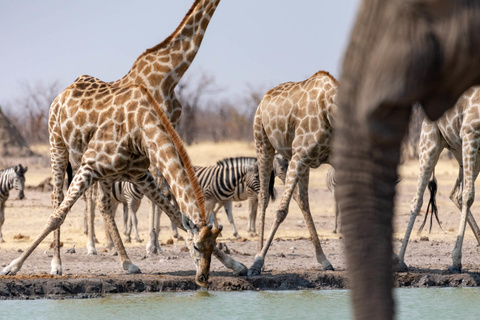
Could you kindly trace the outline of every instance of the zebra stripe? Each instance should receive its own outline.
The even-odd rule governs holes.
[[[200,185],[204,193],[205,197],[212,197],[218,201],[226,201],[232,199],[236,192],[238,195],[243,190],[236,190],[239,185],[244,182],[247,172],[247,166],[256,165],[257,160],[253,157],[238,157],[236,158],[228,158],[218,161],[216,165],[204,167],[196,166],[194,168]]]
[[[122,203],[126,203],[130,200],[141,200],[143,197],[143,195],[137,187],[133,183],[126,181],[117,181],[112,184],[112,195],[114,199],[118,202]]]
[[[336,185],[335,171],[336,170],[332,167],[331,166],[327,173],[326,178],[326,185],[328,190],[333,193]]]

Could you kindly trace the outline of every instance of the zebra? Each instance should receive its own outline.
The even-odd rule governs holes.
[[[249,229],[250,235],[256,234],[255,227],[256,212],[258,203],[257,196],[260,188],[259,183],[257,160],[255,157],[237,157],[233,158],[227,158],[218,161],[216,165],[204,167],[194,166],[195,172],[204,195],[207,212],[212,212],[213,223],[217,226],[216,214],[223,204],[229,221],[232,227],[234,237],[239,238],[238,232],[234,223],[232,212],[232,201],[242,201],[248,199],[250,212],[249,221]],[[274,201],[274,178],[273,171],[270,186],[270,196]],[[219,203],[219,207],[215,208]]]
[[[5,203],[9,196],[9,191],[14,188],[18,194],[18,199],[22,200],[24,198],[25,174],[29,167],[23,167],[20,163],[19,165],[0,170],[0,242],[5,242],[3,238],[2,231],[2,227],[5,220],[4,209],[5,211]]]
[[[114,200],[112,211],[116,212],[117,208],[120,203],[123,204],[123,219],[124,225],[123,232],[126,237],[126,242],[129,243],[131,242],[131,237],[132,225],[135,233],[135,240],[139,243],[143,242],[139,235],[137,225],[137,218],[136,214],[140,206],[143,195],[137,187],[132,183],[128,181],[117,181],[112,184],[112,197],[115,201]]]

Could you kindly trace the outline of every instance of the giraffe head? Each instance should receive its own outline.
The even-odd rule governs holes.
[[[182,221],[185,228],[188,232],[188,236],[186,242],[197,269],[196,276],[196,282],[199,286],[206,287],[208,284],[209,272],[210,270],[211,256],[216,244],[216,239],[221,231],[222,229],[222,225],[217,228],[213,228],[212,225],[195,225],[186,215],[182,215]]]

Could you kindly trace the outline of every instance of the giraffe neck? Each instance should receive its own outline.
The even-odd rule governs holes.
[[[206,216],[205,205],[202,191],[199,184],[189,157],[178,134],[164,112],[154,99],[147,89],[143,88],[142,89],[148,97],[159,117],[161,124],[167,133],[173,148],[168,147],[165,142],[161,140],[157,141],[151,137],[143,137],[151,147],[149,149],[149,160],[158,168],[163,168],[162,173],[169,184],[171,190],[174,195],[177,202],[182,213],[186,214],[197,226],[201,226],[206,225]]]
[[[118,85],[129,85],[134,84],[143,86],[152,93],[156,101],[161,104],[164,98],[172,94],[174,89],[183,75],[191,64],[198,51],[210,20],[220,0],[196,0],[180,24],[174,32],[162,42],[154,47],[146,50],[143,54],[138,57],[133,66],[126,76],[114,83]]]

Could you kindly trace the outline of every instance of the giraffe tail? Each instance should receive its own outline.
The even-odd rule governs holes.
[[[427,208],[424,220],[418,231],[419,235],[422,231],[426,223],[429,214],[430,212],[430,224],[429,233],[431,232],[433,221],[433,216],[435,216],[437,222],[442,230],[443,230],[440,222],[438,216],[438,209],[436,204],[437,182],[433,171],[432,179],[430,180],[428,184],[428,188],[430,192],[430,199]]]
[[[272,199],[270,200],[275,201],[276,199],[276,191],[274,187],[275,181],[275,175],[273,170],[272,170],[270,178],[269,187],[269,199]]]
[[[70,161],[69,161],[67,165],[67,190],[73,180],[73,169],[71,164]]]

